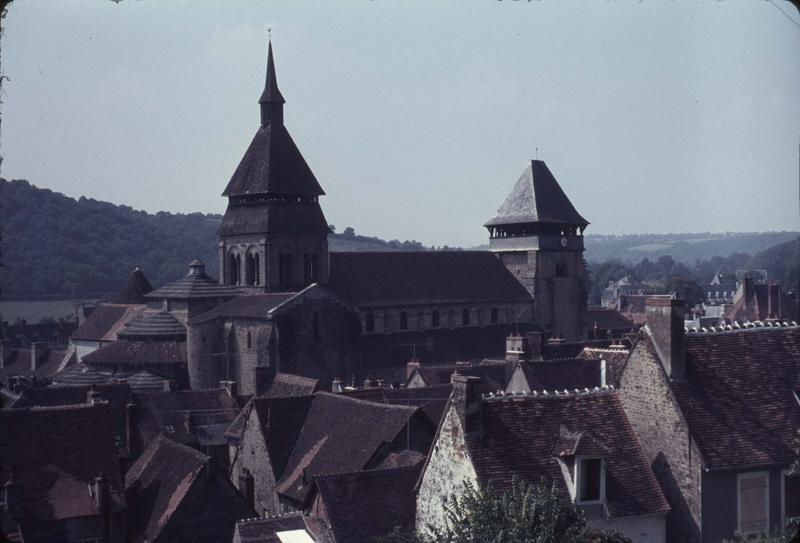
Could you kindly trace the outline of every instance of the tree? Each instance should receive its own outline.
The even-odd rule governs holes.
[[[554,487],[542,484],[532,485],[515,478],[510,488],[504,492],[494,492],[490,485],[484,488],[476,487],[468,483],[460,495],[455,494],[448,497],[445,504],[446,526],[431,527],[433,533],[430,537],[417,534],[405,534],[397,531],[386,537],[377,540],[382,543],[574,543],[584,542],[605,543],[621,543],[631,541],[618,533],[601,531],[587,527],[582,510],[573,503],[562,500],[555,491]]]

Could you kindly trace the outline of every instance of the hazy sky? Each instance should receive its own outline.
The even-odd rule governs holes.
[[[327,194],[321,201],[329,223],[367,234],[441,244],[476,245],[488,239],[482,224],[493,215],[538,147],[538,158],[544,159],[594,233],[784,230],[799,228],[800,62],[800,16],[788,2],[450,2],[213,2],[140,0],[68,2],[15,1],[7,14],[1,52],[5,82],[2,109],[2,174],[73,196],[84,195],[147,210],[224,212],[226,201],[220,195],[259,125],[258,99],[264,83],[267,29],[271,26],[279,86],[286,98],[285,123]]]

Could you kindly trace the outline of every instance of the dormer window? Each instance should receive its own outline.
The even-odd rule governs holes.
[[[601,503],[605,502],[605,465],[602,457],[590,457],[580,456],[575,458],[575,497],[576,503],[582,504]]]

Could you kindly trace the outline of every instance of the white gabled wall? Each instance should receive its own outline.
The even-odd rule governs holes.
[[[431,448],[430,456],[421,481],[417,497],[416,530],[422,534],[430,534],[430,526],[441,527],[445,520],[445,499],[455,493],[460,493],[467,481],[477,486],[477,476],[466,449],[463,431],[455,408],[450,405],[436,439]]]

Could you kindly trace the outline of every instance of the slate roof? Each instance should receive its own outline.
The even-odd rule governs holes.
[[[98,515],[94,498],[90,495],[89,486],[101,472],[109,478],[113,512],[123,511],[127,508],[118,460],[118,451],[115,441],[116,421],[110,404],[60,407],[8,409],[0,410],[0,433],[4,445],[0,459],[0,483],[5,484],[11,472],[23,490],[27,522],[41,523],[64,519]]]
[[[314,396],[303,396],[301,397],[267,398],[253,398],[250,403],[251,409],[257,413],[260,424],[260,429],[267,447],[270,462],[275,480],[278,480],[285,470],[307,418]]]
[[[168,312],[163,311],[156,313],[148,312],[125,323],[125,327],[117,332],[117,337],[121,339],[172,339],[180,341],[186,338],[186,327]]]
[[[224,431],[238,416],[240,408],[235,398],[231,397],[225,389],[165,391],[136,394],[136,418],[139,437],[143,446],[147,446],[161,433],[168,438],[188,446],[197,447],[203,444],[217,445],[226,443],[223,435]]]
[[[503,398],[484,400],[482,408],[483,434],[466,436],[467,449],[480,483],[484,485],[491,481],[494,489],[501,491],[509,488],[514,476],[536,485],[544,478],[553,482],[558,493],[567,499],[568,491],[556,455],[563,426],[570,432],[590,433],[605,449],[607,510],[611,517],[618,517],[669,512],[669,507],[624,411],[616,391],[601,391],[578,394],[538,396],[508,396]]]
[[[155,290],[144,296],[149,300],[166,299],[188,300],[210,298],[229,298],[242,294],[236,287],[220,283],[206,275],[204,264],[196,258],[190,265],[190,272],[184,277]]]
[[[513,189],[496,214],[485,226],[491,226],[509,224],[536,223],[550,223],[580,226],[584,227],[589,224],[576,210],[544,162],[539,160],[532,160],[526,167]]]
[[[417,410],[413,407],[373,403],[324,392],[315,394],[307,416],[283,475],[274,488],[277,492],[300,503],[305,503],[311,490],[313,477],[323,474],[353,471],[364,469],[380,448],[393,441]]]
[[[278,88],[272,49],[271,40],[268,45],[268,61],[267,66],[265,88],[259,100],[259,103],[277,102],[282,104],[286,102]]]
[[[607,348],[612,344],[612,340],[608,339],[601,339],[599,340],[587,340],[572,342],[563,342],[553,343],[546,341],[542,347],[542,355],[544,359],[552,359],[575,358],[582,352],[585,347]],[[623,339],[621,343],[628,345],[629,341]]]
[[[630,355],[630,350],[627,348],[605,348],[587,347],[576,357],[580,359],[606,360],[606,383],[613,386],[618,387],[620,382],[621,377]]]
[[[414,465],[390,469],[380,469],[321,476],[315,480],[318,499],[323,503],[335,541],[339,543],[359,543],[388,535],[397,527],[405,533],[411,533],[414,528],[416,508],[416,495],[414,487],[422,467],[421,462]]]
[[[78,405],[87,403],[87,394],[90,390],[90,386],[52,387],[44,388],[29,388],[21,391],[19,398],[12,407],[16,408],[31,407],[50,407],[57,406]],[[112,383],[110,384],[100,384],[95,387],[95,391],[104,400],[119,408],[124,412],[125,406],[132,400],[132,391],[127,383]]]
[[[598,360],[571,359],[551,359],[543,361],[527,361],[519,362],[518,366],[523,372],[531,391],[573,390],[600,386],[600,365]]]
[[[487,393],[505,389],[506,381],[506,365],[504,361],[485,360],[478,363],[471,363],[467,362],[431,365],[422,364],[414,370],[423,380],[428,387],[450,383],[452,374],[456,372],[462,375],[482,377],[482,392]]]
[[[417,388],[372,388],[352,390],[345,390],[342,395],[372,402],[399,405],[413,406],[418,407],[427,416],[434,426],[437,426],[446,408],[452,388],[450,382],[446,384],[434,385]]]
[[[153,287],[142,271],[137,267],[129,276],[125,284],[120,292],[115,297],[110,300],[110,303],[117,304],[143,304],[147,302],[144,296],[153,290]]]
[[[487,251],[462,251],[442,252],[418,252],[330,253],[330,285],[341,297],[357,306],[386,305],[487,302],[531,302],[531,296],[495,255]]]
[[[52,387],[79,387],[88,386],[92,384],[108,383],[112,380],[114,375],[112,370],[100,367],[93,367],[83,363],[77,363],[66,368],[56,373],[52,377],[53,382]]]
[[[179,342],[171,340],[160,341],[138,341],[121,340],[108,344],[82,358],[83,363],[90,366],[103,365],[148,367],[152,366],[185,364],[187,360],[186,346],[185,342]]]
[[[87,318],[71,336],[71,340],[106,341],[116,341],[116,334],[124,325],[127,321],[143,313],[146,308],[146,305],[110,304],[100,304]]]
[[[133,543],[160,541],[184,541],[216,543],[220,541],[232,541],[236,520],[254,516],[245,501],[223,474],[216,469],[207,456],[193,449],[159,436],[149,446],[127,472],[125,490],[130,505],[127,522],[129,538]],[[206,470],[211,470],[209,478]]]
[[[238,296],[220,305],[190,319],[189,324],[198,324],[220,318],[265,319],[268,317],[267,313],[296,294],[292,292],[286,293],[269,293],[263,294]]]
[[[284,125],[279,122],[260,126],[222,195],[227,197],[251,194],[272,194],[321,196],[325,194],[319,183]]]
[[[285,373],[278,372],[269,386],[262,396],[269,398],[281,397],[302,396],[310,395],[317,391],[319,387],[319,381],[316,379]]]
[[[586,321],[590,330],[596,327],[601,330],[630,330],[636,327],[634,322],[623,315],[619,312],[613,309],[599,308],[589,308],[586,312]]]
[[[710,470],[765,465],[788,465],[792,459],[792,442],[800,425],[800,403],[795,393],[800,375],[800,328],[795,326],[787,328],[761,328],[704,334],[688,333],[685,338],[686,358],[686,379],[671,381],[679,405],[702,456],[705,467]],[[650,338],[644,339],[646,348],[655,354]]]

